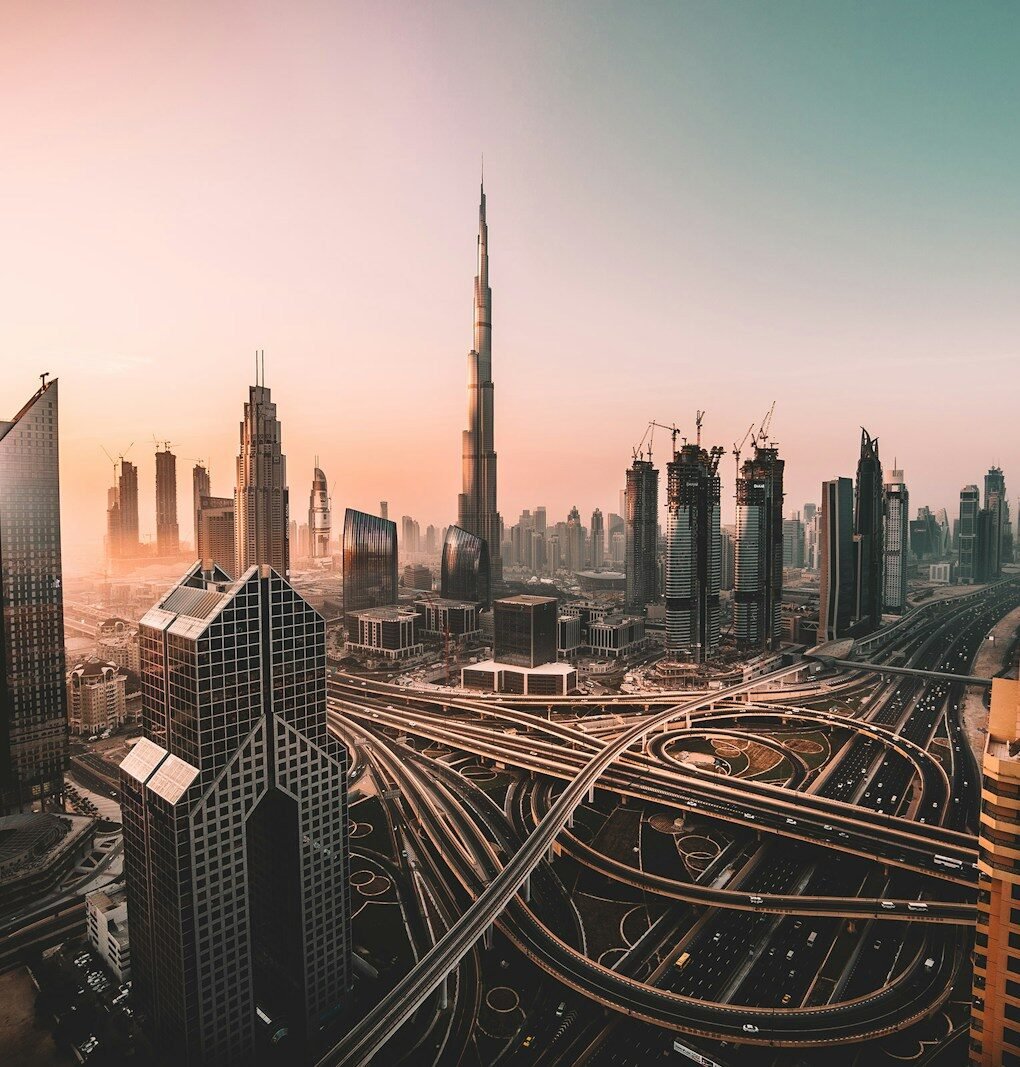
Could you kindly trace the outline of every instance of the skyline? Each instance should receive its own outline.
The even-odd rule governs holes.
[[[572,13],[538,9],[544,34],[529,33],[524,20],[450,4],[435,12],[306,9],[286,19],[258,6],[242,21],[224,9],[143,18],[113,4],[55,19],[29,7],[0,14],[10,59],[0,77],[12,165],[1,180],[18,267],[4,281],[11,305],[0,326],[0,388],[18,404],[42,370],[62,378],[64,523],[85,536],[64,546],[69,572],[100,552],[111,454],[135,442],[143,536],[155,533],[151,436],[171,440],[185,501],[192,456],[211,460],[214,493],[230,492],[237,431],[254,349],[264,347],[295,493],[308,491],[316,453],[333,489],[333,506],[376,510],[380,498],[425,524],[455,522],[480,154],[486,153],[499,392],[500,510],[508,527],[524,507],[613,511],[634,446],[650,418],[693,428],[695,407],[707,409],[704,442],[729,448],[778,396],[774,431],[787,466],[787,513],[819,498],[822,480],[852,473],[860,425],[881,439],[885,466],[895,457],[917,505],[957,512],[959,491],[993,465],[1017,469],[1012,396],[980,384],[1010,372],[1016,353],[1020,220],[1011,184],[1020,153],[1014,100],[1020,74],[1007,60],[1020,36],[1020,18],[993,6],[972,17],[936,4],[922,23],[899,11],[800,7],[653,10],[638,26],[604,5]],[[723,522],[733,522],[733,457],[723,457]],[[953,424],[925,410],[933,395],[953,398]],[[939,449],[936,437],[957,430],[954,449]]]

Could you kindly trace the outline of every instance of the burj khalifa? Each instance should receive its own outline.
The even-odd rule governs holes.
[[[477,249],[477,272],[474,284],[474,346],[468,357],[468,427],[463,433],[463,490],[458,499],[458,526],[483,539],[488,545],[493,589],[498,590],[502,577],[500,551],[502,524],[496,502],[496,457],[493,426],[494,388],[492,377],[491,336],[491,290],[489,286],[486,210],[484,184],[481,189]]]

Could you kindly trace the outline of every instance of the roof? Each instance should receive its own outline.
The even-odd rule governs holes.
[[[165,597],[160,606],[166,611],[179,615],[185,615],[192,618],[205,620],[210,619],[228,598],[227,594],[216,589],[198,588],[180,584]]]
[[[199,769],[170,753],[158,767],[147,783],[149,789],[171,804],[176,804],[199,775]]]
[[[418,613],[410,608],[402,608],[394,606],[381,606],[354,610],[349,613],[353,618],[362,618],[377,621],[400,621],[418,618]]]
[[[517,595],[501,598],[495,602],[496,604],[543,605],[551,603],[554,604],[558,602],[555,597],[538,596],[529,594],[517,594]]]
[[[500,662],[493,659],[465,665],[464,670],[477,670],[491,672],[514,672],[531,675],[568,675],[577,672],[577,667],[565,662],[551,662],[542,664],[535,667],[528,667]]]
[[[141,738],[133,747],[121,764],[121,770],[132,777],[140,783],[144,784],[160,764],[168,755],[168,751],[146,738]]]

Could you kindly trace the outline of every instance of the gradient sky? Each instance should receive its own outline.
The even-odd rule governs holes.
[[[508,526],[525,506],[615,510],[626,464],[650,417],[692,428],[695,408],[706,408],[705,443],[731,444],[778,399],[773,431],[787,460],[788,511],[818,497],[821,479],[854,472],[860,424],[879,436],[887,468],[897,456],[917,504],[955,508],[960,486],[1000,462],[1015,499],[1020,483],[1017,371],[1020,330],[1020,6],[1013,3],[308,3],[5,3],[0,6],[0,233],[0,416],[11,417],[47,370],[61,379],[65,554],[71,562],[99,551],[110,472],[101,444],[140,463],[143,535],[154,531],[152,435],[170,440],[179,458],[182,536],[189,537],[190,458],[211,460],[214,492],[228,494],[254,348],[266,349],[267,380],[281,413],[294,516],[304,513],[315,453],[334,487],[334,508],[389,506],[438,525],[456,516],[480,158],[484,151],[489,206],[500,507]],[[724,519],[732,512],[733,457],[724,458]]]

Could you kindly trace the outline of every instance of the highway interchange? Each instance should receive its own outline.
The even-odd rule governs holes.
[[[532,701],[418,691],[338,674],[329,683],[331,722],[363,766],[400,798],[387,806],[415,899],[432,901],[435,947],[321,1063],[383,1062],[470,1063],[470,1017],[478,1011],[493,929],[539,968],[553,992],[527,1014],[500,1062],[642,1063],[671,1054],[675,1039],[725,1064],[778,1047],[846,1046],[914,1029],[950,999],[968,964],[972,931],[978,774],[959,724],[962,683],[844,669],[806,680],[788,668],[783,688],[775,678],[697,696],[675,694],[617,701],[580,698],[546,709]],[[620,856],[604,855],[582,832],[585,815],[626,802],[719,828],[727,854],[700,878],[645,871]],[[1006,583],[973,596],[921,608],[868,652],[871,661],[964,675],[993,623],[1020,602],[1017,585]],[[840,739],[823,768],[790,758],[787,782],[752,781],[693,768],[670,754],[694,733],[770,746],[809,729]],[[567,884],[578,870],[660,904],[646,932],[611,966],[585,955],[585,930]],[[509,783],[502,799],[460,771],[485,764]],[[425,1059],[422,1033],[432,1042],[438,1028],[447,1035]]]

